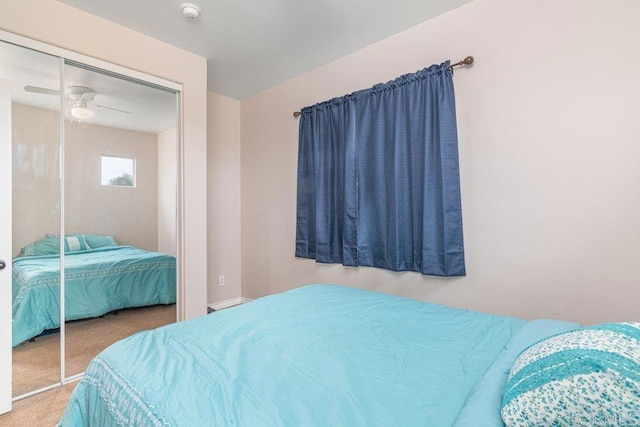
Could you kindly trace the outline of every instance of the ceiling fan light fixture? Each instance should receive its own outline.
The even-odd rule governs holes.
[[[79,120],[88,120],[92,119],[94,115],[93,111],[87,108],[79,106],[77,106],[71,109],[71,115]]]

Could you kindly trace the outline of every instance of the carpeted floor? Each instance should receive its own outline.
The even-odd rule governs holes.
[[[0,426],[7,427],[53,427],[60,419],[63,413],[71,393],[77,384],[77,381],[58,388],[34,395],[20,400],[13,403],[13,410],[6,414],[0,415]]]
[[[101,318],[91,319],[67,324],[66,333],[66,377],[83,372],[91,359],[111,344],[138,331],[151,329],[176,321],[176,309],[174,305],[119,310],[118,314],[108,314]],[[33,342],[26,342],[13,349],[13,395],[16,396],[60,381],[59,332],[38,338]],[[69,395],[75,386],[75,383],[14,402],[14,409],[11,413],[0,416],[0,425],[11,425],[22,426],[26,425],[41,426],[54,425],[61,415]]]

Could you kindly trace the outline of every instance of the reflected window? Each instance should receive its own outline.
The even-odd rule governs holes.
[[[135,187],[135,159],[109,156],[101,156],[101,163],[102,171],[101,176],[101,184],[104,186],[114,186]]]

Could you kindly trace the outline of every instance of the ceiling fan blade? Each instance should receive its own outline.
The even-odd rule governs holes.
[[[131,112],[115,108],[111,107],[104,106],[96,104],[91,104],[92,106],[102,108],[111,110],[128,114],[131,114]]]
[[[58,96],[60,95],[60,91],[59,90],[49,89],[41,87],[26,85],[28,86],[24,86],[24,90],[27,92],[35,93]]]

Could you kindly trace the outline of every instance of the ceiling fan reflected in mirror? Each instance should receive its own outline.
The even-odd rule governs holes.
[[[93,102],[97,92],[90,88],[82,86],[71,86],[67,87],[65,99],[74,104],[70,111],[71,115],[80,121],[93,119],[94,111],[88,107],[94,107],[106,109],[123,113],[130,114],[130,112],[120,109],[96,104]],[[27,92],[49,95],[59,96],[60,91],[41,87],[27,85],[23,88]]]

